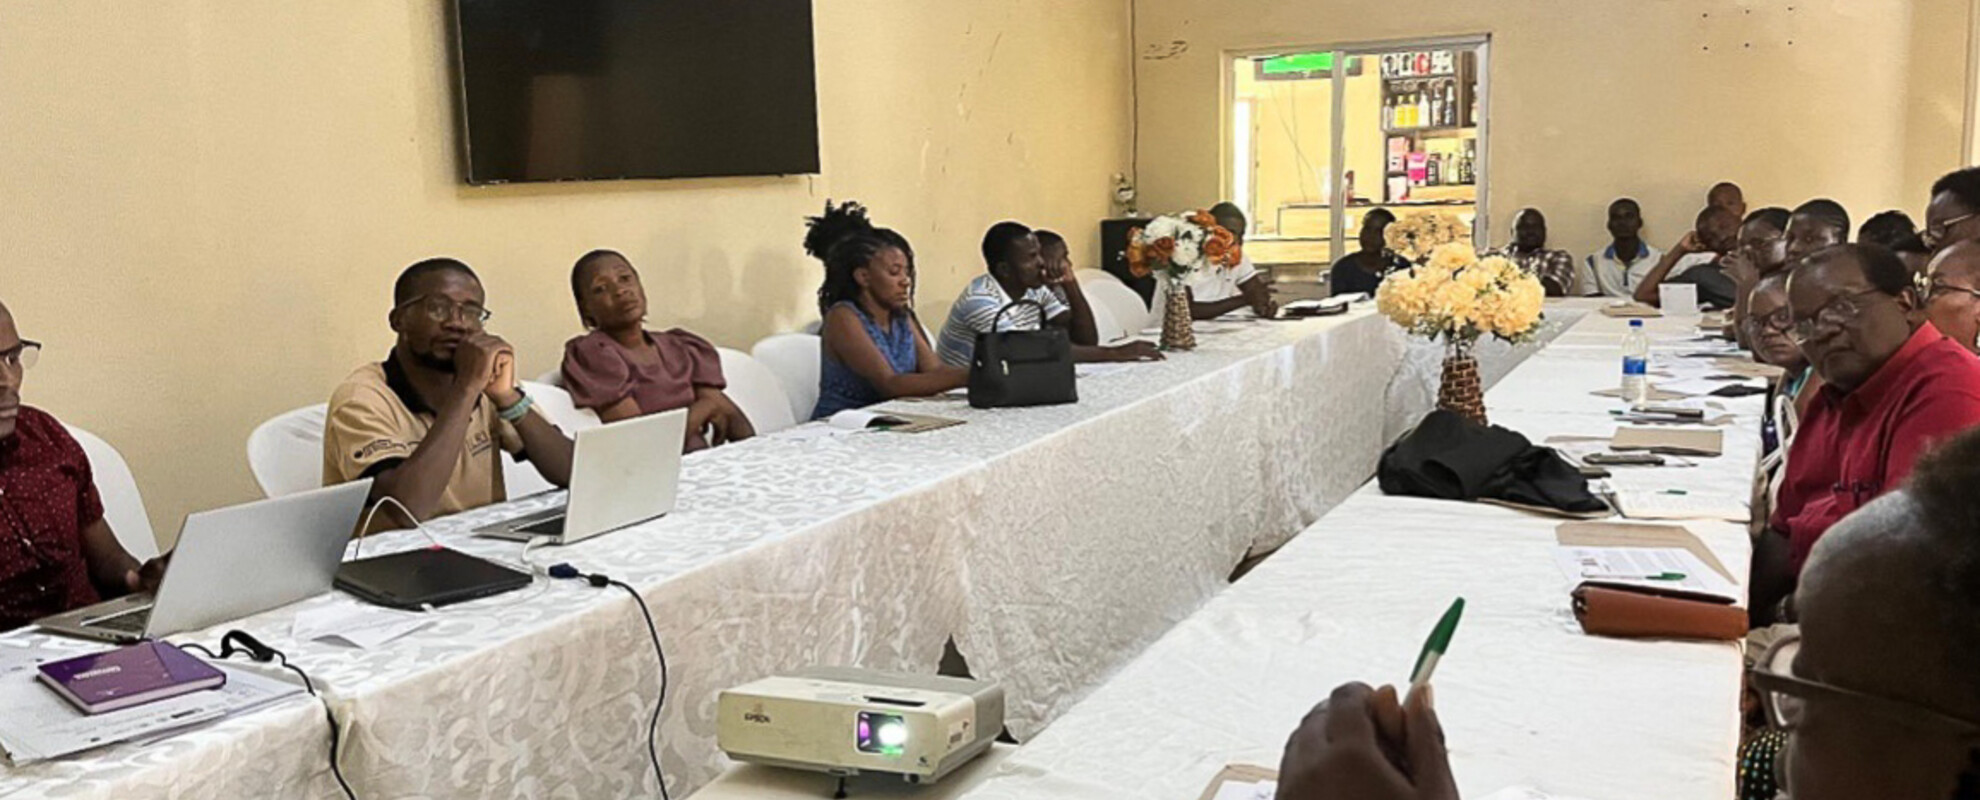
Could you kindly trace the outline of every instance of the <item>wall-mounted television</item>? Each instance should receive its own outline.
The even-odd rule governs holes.
[[[816,94],[810,0],[455,0],[456,44],[467,179],[472,184],[521,182],[808,174],[819,172]]]

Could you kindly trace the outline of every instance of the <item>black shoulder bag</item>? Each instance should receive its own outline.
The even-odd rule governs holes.
[[[1077,399],[1071,344],[1066,331],[1043,325],[1044,310],[1037,302],[1020,300],[1005,305],[992,320],[991,331],[977,335],[968,381],[968,402],[974,408],[1016,407],[1074,403]],[[1042,328],[1034,331],[996,331],[1005,314],[1022,305],[1038,308]]]

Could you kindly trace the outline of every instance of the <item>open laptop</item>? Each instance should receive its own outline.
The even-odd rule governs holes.
[[[35,625],[52,632],[103,641],[130,642],[204,628],[298,601],[330,590],[346,548],[364,510],[372,481],[366,480],[190,515],[186,521],[156,593],[137,593],[38,620]]]
[[[686,409],[630,419],[576,433],[570,489],[565,505],[486,526],[475,531],[479,535],[522,541],[543,538],[554,544],[568,544],[662,516],[674,510],[686,430]]]

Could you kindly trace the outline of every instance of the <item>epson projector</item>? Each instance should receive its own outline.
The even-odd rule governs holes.
[[[891,673],[858,668],[811,668],[789,677],[770,677],[720,693],[718,707],[718,746],[734,760],[846,776],[873,773],[901,775],[908,783],[934,782],[989,748],[1002,729],[1004,720],[1004,691],[995,684],[967,679]]]

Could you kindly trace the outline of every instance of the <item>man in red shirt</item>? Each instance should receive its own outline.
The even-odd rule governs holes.
[[[155,588],[163,569],[163,557],[141,565],[122,548],[106,521],[86,455],[57,420],[42,411],[20,404],[20,390],[25,370],[37,359],[41,345],[21,339],[10,311],[0,304],[0,632],[20,627],[42,617],[97,602],[104,597]]]
[[[1754,622],[1772,621],[1775,604],[1790,592],[1814,543],[1838,520],[1903,482],[1918,458],[1940,442],[1980,424],[1980,360],[1923,320],[1909,269],[1890,251],[1865,245],[1839,245],[1818,251],[1797,264],[1788,282],[1793,337],[1826,385],[1811,402],[1793,443],[1770,528],[1756,540],[1751,587]]]

